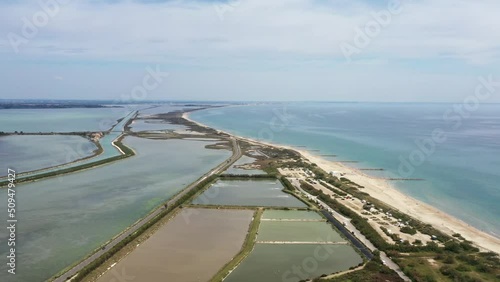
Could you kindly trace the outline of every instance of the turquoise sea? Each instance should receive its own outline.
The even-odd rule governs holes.
[[[403,192],[417,199],[430,204],[478,228],[500,238],[500,185],[500,104],[480,104],[477,109],[463,109],[459,111],[451,104],[350,103],[273,103],[266,104],[209,109],[191,113],[191,118],[204,124],[242,136],[280,144],[298,146],[318,155],[338,155],[334,157],[324,157],[334,161],[356,161],[348,164],[358,168],[383,168],[385,171],[365,171],[375,176],[386,177],[422,178],[426,181],[398,181],[393,184]]]

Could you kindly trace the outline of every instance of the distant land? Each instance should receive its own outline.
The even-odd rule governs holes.
[[[0,109],[55,109],[62,108],[60,109],[67,108],[121,108],[121,106],[111,106],[91,104],[56,104],[48,103],[50,104],[44,103],[30,103],[26,104],[22,103],[21,104],[17,103],[10,103],[8,104],[0,103]]]
[[[101,100],[56,100],[34,99],[0,99],[0,109],[55,109],[80,108],[124,108],[122,105],[139,104],[149,104],[147,105],[156,104],[161,105],[165,104],[188,107],[205,107],[214,103],[207,101],[123,101]],[[229,103],[218,102],[217,105],[226,105]],[[237,102],[232,104],[238,104]]]

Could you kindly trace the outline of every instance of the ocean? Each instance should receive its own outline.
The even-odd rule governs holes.
[[[189,116],[194,120],[237,135],[274,143],[293,146],[308,150],[317,155],[337,155],[323,157],[333,161],[347,161],[349,165],[357,168],[384,169],[383,171],[364,171],[374,176],[397,178],[421,178],[425,181],[392,181],[393,185],[402,192],[452,215],[485,232],[500,237],[500,184],[500,110],[500,104],[482,104],[473,109],[451,104],[393,103],[271,103],[208,109],[194,112]]]

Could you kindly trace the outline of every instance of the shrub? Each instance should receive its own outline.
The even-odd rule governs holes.
[[[400,228],[400,230],[403,234],[404,233],[412,235],[415,235],[417,233],[416,229],[413,228],[408,226],[403,226],[405,227]]]
[[[444,263],[449,264],[454,264],[455,262],[455,260],[453,256],[449,255],[443,260]]]
[[[461,264],[455,269],[458,271],[462,272],[466,272],[470,271],[470,268],[463,264]]]

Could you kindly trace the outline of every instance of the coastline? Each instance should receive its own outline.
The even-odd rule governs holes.
[[[319,156],[314,155],[310,152],[284,145],[259,141],[235,135],[222,130],[216,129],[227,134],[252,143],[263,144],[269,146],[288,149],[300,153],[303,157],[316,164],[325,171],[340,171],[346,173],[344,177],[360,185],[364,186],[363,191],[369,194],[373,197],[418,220],[430,224],[435,228],[450,236],[456,233],[460,233],[464,238],[472,242],[481,249],[485,251],[492,251],[500,254],[500,239],[495,237],[472,226],[463,221],[448,214],[430,205],[413,198],[401,192],[384,180],[369,176],[356,169],[350,167],[338,162],[327,160]],[[187,120],[204,127],[210,127],[189,118],[190,112],[186,112],[181,116]]]

